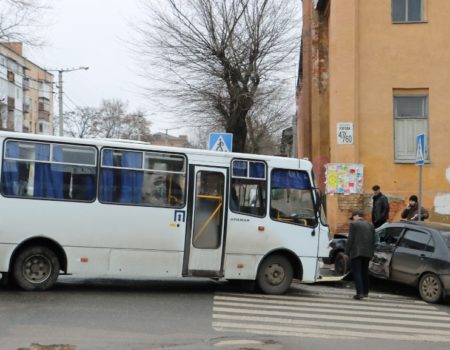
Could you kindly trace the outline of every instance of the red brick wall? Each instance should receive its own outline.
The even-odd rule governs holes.
[[[372,198],[372,194],[355,194],[353,195],[338,195],[338,210],[339,212],[337,218],[336,233],[348,233],[349,223],[350,223],[349,218],[353,210],[360,209],[364,211],[365,215],[365,219],[371,222]],[[400,219],[400,213],[406,206],[404,201],[401,197],[386,195],[388,199],[390,207],[389,217],[389,221],[396,221]]]

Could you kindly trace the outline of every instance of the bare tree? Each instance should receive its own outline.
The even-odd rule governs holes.
[[[43,20],[43,14],[50,9],[50,0],[0,0],[0,41],[7,42],[11,42],[16,41],[23,42],[30,46],[38,46],[44,44],[39,34],[44,27]]]
[[[150,128],[151,124],[149,120],[146,119],[144,111],[139,110],[135,112],[125,115],[122,121],[122,125],[121,138],[133,140],[150,141]]]
[[[96,125],[100,122],[99,120],[100,114],[98,108],[90,107],[81,107],[73,112],[66,113],[64,120],[64,129],[66,134],[72,137],[81,138],[97,137],[97,130]]]
[[[73,112],[66,113],[64,118],[66,135],[79,138],[93,138],[97,137],[106,138],[113,138],[148,141],[150,138],[150,129],[151,123],[146,117],[144,111],[137,111],[130,114],[127,110],[128,103],[118,99],[112,99],[108,100],[103,100],[100,107],[82,107]]]
[[[126,102],[116,99],[112,99],[108,100],[103,100],[99,109],[99,117],[94,126],[97,136],[104,138],[120,138],[122,133],[122,126],[123,120],[126,115],[126,111],[128,107]]]
[[[251,153],[262,154],[270,154],[275,155],[279,154],[279,146],[282,129],[291,124],[292,112],[286,107],[290,102],[286,95],[278,92],[278,90],[273,90],[268,92],[258,93],[255,98],[257,102],[254,107],[250,112],[247,119],[248,130],[247,137],[247,151]],[[284,89],[290,89],[287,85]]]
[[[149,94],[169,98],[167,105],[186,116],[185,121],[191,125],[204,126],[219,126],[227,132],[233,133],[233,151],[245,151],[249,125],[249,118],[260,102],[276,96],[273,92],[278,91],[280,96],[284,92],[279,90],[285,81],[286,69],[297,63],[294,57],[299,51],[299,45],[300,11],[295,0],[165,0],[159,8],[155,1],[146,1],[144,5],[148,15],[148,20],[137,27],[140,37],[140,45],[137,52],[144,61],[142,65],[148,69],[145,73],[153,85],[149,89]],[[268,120],[273,116],[268,114],[264,117]],[[293,83],[290,90],[294,91]]]

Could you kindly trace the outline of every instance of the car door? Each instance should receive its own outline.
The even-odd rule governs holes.
[[[400,238],[404,228],[403,226],[390,226],[377,230],[376,235],[380,241],[376,243],[374,255],[369,264],[370,273],[376,277],[385,279],[389,279],[391,274],[391,270],[390,269],[392,257],[395,251],[398,242]]]
[[[407,284],[414,284],[417,280],[423,271],[428,259],[431,257],[434,244],[430,233],[426,231],[417,229],[406,229],[396,248],[391,261],[391,280]]]

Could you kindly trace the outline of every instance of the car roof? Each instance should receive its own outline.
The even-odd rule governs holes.
[[[437,222],[432,222],[426,221],[428,222],[418,221],[400,221],[398,222],[394,222],[391,224],[403,224],[411,226],[416,226],[421,227],[434,229],[439,231],[450,232],[450,224],[448,224]]]

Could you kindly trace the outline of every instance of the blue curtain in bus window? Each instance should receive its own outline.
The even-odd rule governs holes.
[[[233,164],[232,175],[234,176],[243,177],[247,177],[247,162],[245,161],[239,161],[235,160],[232,164]]]
[[[105,168],[101,168],[101,181],[100,196],[100,200],[106,202],[113,202],[114,178],[113,169]],[[104,149],[102,156],[102,165],[107,166],[113,166],[113,151],[110,149]]]
[[[127,170],[122,170],[121,173],[122,174],[121,179],[122,182],[121,187],[120,203],[133,203],[137,204],[141,203],[142,197],[143,175],[143,171]],[[137,168],[142,169],[142,152],[128,152],[124,151],[122,155],[122,166],[129,168]]]
[[[64,198],[64,164],[51,164],[51,184],[49,192],[49,197],[54,198]],[[53,147],[53,160],[57,162],[63,162],[63,151],[62,147]]]
[[[261,178],[261,179],[265,178],[265,165],[264,163],[256,162],[250,162],[250,177],[253,178]]]
[[[49,198],[56,198],[58,199],[63,198],[63,173],[62,169],[63,165],[59,164],[41,163],[39,161],[50,161],[50,145],[46,144],[35,144],[35,157],[36,161],[35,166],[34,189],[34,197]],[[55,150],[56,154],[54,156],[54,160],[62,161],[62,154],[61,150]]]
[[[83,175],[80,182],[80,185],[84,190],[82,194],[80,199],[89,201],[94,199],[95,197],[95,175],[91,174],[87,175]]]
[[[3,191],[4,195],[18,195],[19,187],[19,182],[18,161],[14,160],[4,160],[2,171]],[[19,158],[19,144],[16,142],[7,142],[6,156],[14,158]]]
[[[273,189],[311,189],[309,178],[307,173],[303,171],[287,170],[277,169],[272,171],[272,179],[271,181]]]

